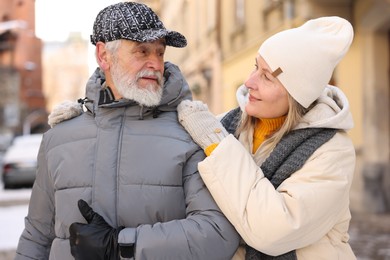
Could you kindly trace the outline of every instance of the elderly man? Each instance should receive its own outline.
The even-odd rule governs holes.
[[[91,40],[96,47],[96,59],[99,66],[87,83],[85,99],[80,99],[85,112],[81,112],[81,106],[75,110],[82,115],[60,123],[44,134],[38,157],[38,169],[25,226],[18,245],[16,259],[109,259],[129,258],[144,259],[230,259],[238,247],[239,237],[234,228],[223,215],[206,188],[197,170],[197,163],[205,158],[202,151],[178,122],[176,109],[180,101],[192,98],[188,86],[177,66],[164,61],[165,46],[186,47],[186,38],[179,33],[167,30],[154,12],[148,7],[140,3],[124,2],[106,7],[98,14],[94,24]],[[53,126],[59,122],[53,114],[50,119]]]

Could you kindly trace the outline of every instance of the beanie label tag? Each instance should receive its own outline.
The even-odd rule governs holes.
[[[281,68],[279,66],[275,71],[271,73],[274,78],[275,76],[275,78],[283,72]]]

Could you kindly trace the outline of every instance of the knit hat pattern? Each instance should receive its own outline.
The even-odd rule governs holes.
[[[151,8],[143,4],[131,2],[121,2],[106,7],[98,13],[93,26],[93,33],[91,36],[91,41],[95,46],[97,42],[107,42],[121,39],[125,39],[140,42],[149,42],[157,40],[161,38],[165,38],[167,46],[180,47],[186,47],[187,43],[186,38],[181,34],[175,31],[171,31],[166,29],[158,17]]]
[[[272,36],[262,43],[258,51],[273,71],[280,68],[283,72],[277,76],[291,96],[299,103],[306,108],[317,99],[328,84],[332,76],[334,69],[347,52],[352,42],[354,33],[352,25],[346,20],[340,17],[334,16],[330,16],[310,20],[299,27],[280,32]]]

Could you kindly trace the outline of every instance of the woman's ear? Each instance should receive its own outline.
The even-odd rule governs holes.
[[[100,68],[104,71],[108,70],[110,66],[109,63],[109,55],[105,47],[105,44],[102,42],[97,42],[96,45],[96,57],[97,63],[98,63]]]

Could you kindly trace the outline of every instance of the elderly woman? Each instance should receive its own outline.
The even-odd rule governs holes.
[[[199,101],[183,101],[178,108],[180,122],[209,156],[197,166],[204,181],[218,205],[242,237],[246,245],[240,248],[235,257],[250,259],[356,259],[348,243],[348,230],[351,217],[349,207],[349,193],[355,166],[355,149],[346,132],[353,124],[347,99],[340,89],[328,84],[335,67],[349,49],[353,38],[353,28],[349,22],[339,17],[323,17],[311,20],[299,27],[280,32],[266,40],[260,47],[255,60],[255,67],[243,86],[238,89],[237,94],[240,107],[227,113],[220,121],[207,110],[207,106]]]

